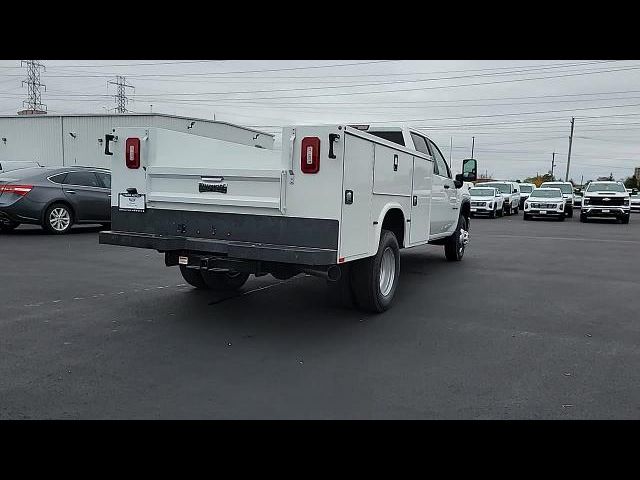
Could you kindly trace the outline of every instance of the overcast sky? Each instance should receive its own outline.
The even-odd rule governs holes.
[[[471,157],[472,135],[475,139],[474,157],[479,161],[480,169],[497,178],[522,178],[551,170],[552,152],[556,152],[556,177],[565,175],[571,116],[576,117],[570,177],[579,182],[582,174],[586,180],[613,173],[617,179],[633,175],[633,167],[640,167],[640,61],[542,61],[398,61],[366,60],[278,61],[190,61],[44,60],[41,82],[47,86],[41,97],[50,114],[73,113],[104,113],[114,107],[115,86],[106,83],[119,75],[126,76],[130,111],[167,113],[232,122],[279,134],[281,125],[341,123],[372,124],[406,124],[420,129],[436,142],[448,160],[451,155],[454,170],[459,171],[461,159]],[[0,64],[0,115],[14,115],[21,107],[27,91],[20,83],[26,78],[26,69],[17,61],[2,60]]]

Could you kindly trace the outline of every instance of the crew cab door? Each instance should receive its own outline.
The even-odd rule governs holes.
[[[459,214],[460,205],[460,201],[457,190],[453,181],[450,170],[442,154],[437,146],[429,139],[428,144],[434,159],[434,167],[432,187],[432,211],[431,234],[440,234],[450,232],[456,228]],[[434,213],[436,218],[433,218]]]

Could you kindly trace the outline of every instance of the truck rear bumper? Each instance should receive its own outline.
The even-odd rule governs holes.
[[[131,247],[153,249],[163,252],[179,251],[188,252],[200,252],[222,254],[230,258],[309,265],[329,265],[337,263],[337,250],[307,247],[302,247],[256,243],[252,242],[218,240],[177,236],[161,236],[152,234],[109,231],[104,231],[99,233],[99,243]]]

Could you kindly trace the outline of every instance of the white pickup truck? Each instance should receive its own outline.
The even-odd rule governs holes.
[[[462,182],[476,179],[477,161],[463,161],[463,172],[454,179],[440,149],[421,132],[404,127],[369,128],[365,126],[332,125],[284,127],[282,152],[220,139],[207,138],[160,128],[117,128],[105,138],[105,154],[112,154],[111,231],[100,232],[99,243],[154,249],[165,254],[166,266],[179,266],[186,281],[197,288],[236,289],[243,285],[250,274],[286,279],[301,273],[323,277],[332,282],[341,282],[360,309],[381,313],[392,304],[400,273],[400,249],[428,244],[443,245],[447,260],[461,261],[469,238],[470,201]]]

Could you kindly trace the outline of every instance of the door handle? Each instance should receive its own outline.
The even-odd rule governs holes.
[[[413,196],[413,206],[417,206],[417,200],[418,202],[417,196]]]
[[[449,189],[451,187],[447,184],[445,184],[444,187],[445,189]]]
[[[73,190],[65,190],[65,193],[74,194],[77,192]]]

